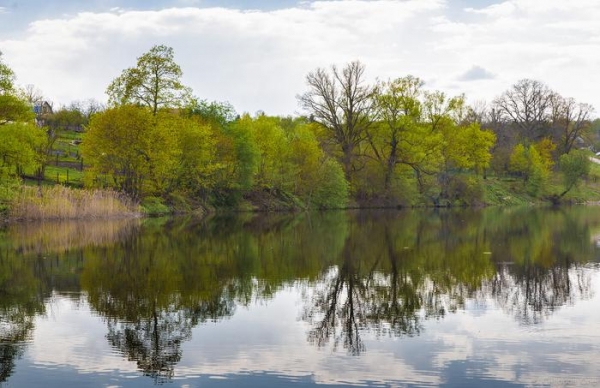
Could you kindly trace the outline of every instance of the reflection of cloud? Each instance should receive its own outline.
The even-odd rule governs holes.
[[[600,359],[600,296],[559,309],[540,325],[523,326],[501,311],[491,297],[484,301],[487,307],[483,312],[469,300],[466,308],[441,319],[426,321],[424,330],[420,336],[411,338],[378,338],[372,333],[365,333],[368,351],[359,357],[348,356],[345,352],[332,352],[330,348],[320,349],[305,342],[308,326],[298,319],[302,287],[280,291],[272,300],[241,309],[229,320],[201,325],[192,330],[192,339],[182,344],[182,359],[175,367],[175,379],[184,379],[202,375],[220,377],[242,373],[265,372],[297,377],[311,376],[315,383],[359,383],[367,381],[388,383],[396,381],[418,385],[455,384],[453,366],[461,364],[470,378],[489,381],[514,382],[525,385],[594,386],[600,382],[592,379],[599,374],[596,360]],[[135,364],[113,353],[105,340],[106,327],[99,318],[89,313],[88,305],[56,297],[49,318],[37,318],[35,338],[27,354],[35,363],[50,366],[69,366],[83,372],[118,373],[122,375],[136,375]],[[593,276],[592,288],[600,287],[600,274],[591,268]],[[58,337],[62,346],[56,346]]]
[[[458,78],[461,81],[472,81],[489,79],[493,79],[495,78],[494,74],[493,74],[484,68],[476,65],[472,67]]]

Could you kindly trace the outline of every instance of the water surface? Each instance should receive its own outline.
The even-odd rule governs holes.
[[[600,386],[600,207],[578,207],[565,209],[490,209],[486,210],[338,212],[262,216],[256,215],[222,216],[205,219],[162,219],[14,225],[0,232],[0,386],[78,387],[82,386],[135,387],[162,385],[169,387],[392,386]]]

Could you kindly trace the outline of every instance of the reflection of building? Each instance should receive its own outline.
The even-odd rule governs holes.
[[[45,125],[48,116],[53,114],[52,105],[46,101],[41,101],[34,103],[33,108],[35,115],[36,124],[41,127]]]

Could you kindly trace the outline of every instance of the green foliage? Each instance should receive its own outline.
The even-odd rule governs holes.
[[[336,161],[332,159],[326,159],[319,170],[319,181],[310,199],[312,206],[319,208],[343,208],[347,205],[349,196],[349,185],[345,177],[344,171],[341,165]]]
[[[251,132],[246,129],[244,125],[235,125],[225,129],[225,138],[221,138],[221,144],[225,146],[220,149],[221,153],[220,157],[226,160],[226,164],[227,168],[221,178],[221,187],[228,189],[239,190],[243,191],[251,188],[254,182],[254,175],[258,168],[259,158],[259,151],[257,145],[253,140]]]
[[[8,176],[13,175],[17,176],[22,174],[24,169],[35,170],[41,165],[41,159],[40,150],[44,145],[46,141],[46,137],[43,131],[32,124],[19,122],[0,124],[0,154],[0,167],[5,170],[4,176]]]
[[[156,197],[148,196],[143,199],[140,205],[143,213],[147,215],[154,216],[163,215],[171,213],[171,211],[169,207],[163,203],[162,199]]]
[[[143,186],[150,173],[150,150],[152,146],[152,137],[153,117],[151,112],[147,109],[140,107],[128,105],[122,105],[108,110],[95,116],[92,120],[88,131],[84,137],[81,149],[83,157],[91,167],[86,172],[86,184],[93,187],[104,186],[114,187],[127,193],[135,198],[141,198],[143,193]]]
[[[205,100],[199,100],[194,98],[185,108],[185,115],[199,117],[202,121],[216,128],[225,128],[238,118],[237,114],[233,106],[227,102],[209,102]]]
[[[136,67],[125,69],[120,76],[114,79],[107,89],[110,105],[138,104],[149,107],[154,115],[161,108],[183,107],[190,98],[191,90],[181,83],[182,72],[180,66],[174,62],[174,53],[172,48],[162,45],[155,45],[149,51],[138,58]]]
[[[574,187],[590,173],[591,163],[588,156],[584,151],[578,150],[572,150],[569,154],[563,154],[560,158],[560,170],[563,176],[563,181],[565,190],[562,195],[563,195]]]
[[[514,148],[511,154],[510,159],[510,171],[526,178],[529,171],[529,164],[528,155],[524,145],[519,142]]]
[[[217,174],[223,167],[223,163],[217,159],[217,151],[215,135],[211,127],[193,118],[185,118],[165,113],[159,122],[161,126],[171,128],[176,132],[172,135],[178,141],[174,148],[180,150],[179,154],[174,155],[171,160],[174,164],[168,191],[180,191],[193,197],[198,196],[206,198],[208,192],[217,186]]]
[[[544,154],[540,153],[537,145],[531,145],[527,147],[520,143],[515,146],[510,158],[510,167],[511,171],[522,178],[526,184],[526,188],[531,195],[535,196],[544,191],[550,175],[551,160],[546,159],[548,155],[547,151],[548,149],[543,142],[541,148]]]
[[[13,92],[15,75],[11,68],[3,62],[2,57],[2,53],[0,50],[0,95],[7,94]]]
[[[9,94],[0,94],[0,125],[2,125],[11,122],[32,122],[34,118],[34,114],[31,107],[26,101],[15,95]]]

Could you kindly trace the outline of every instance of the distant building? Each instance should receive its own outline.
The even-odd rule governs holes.
[[[36,125],[40,126],[44,126],[49,115],[53,113],[52,105],[46,101],[40,101],[33,104],[33,110],[35,114]]]

